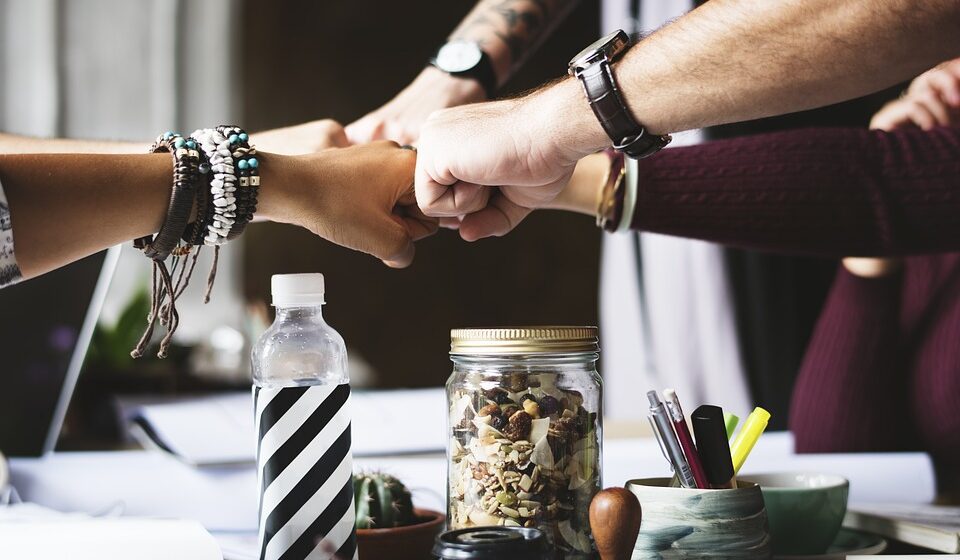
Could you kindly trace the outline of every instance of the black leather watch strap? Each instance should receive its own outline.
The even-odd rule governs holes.
[[[591,108],[605,131],[614,143],[614,148],[634,158],[643,158],[657,152],[670,142],[670,137],[648,134],[643,127],[632,116],[628,111],[615,80],[610,62],[602,61],[584,68],[577,73]]]
[[[437,65],[435,56],[430,59],[430,64],[435,67],[455,77],[476,80],[481,86],[484,89],[487,99],[494,99],[497,87],[497,79],[492,60],[489,55],[481,50],[481,55],[476,65],[466,70],[455,72],[448,71]]]

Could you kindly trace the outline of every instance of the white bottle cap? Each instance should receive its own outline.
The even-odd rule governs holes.
[[[280,274],[272,276],[271,287],[273,306],[304,306],[324,304],[325,286],[323,273],[303,273],[301,274]]]

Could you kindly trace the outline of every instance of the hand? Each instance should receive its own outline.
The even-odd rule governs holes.
[[[387,138],[402,144],[414,144],[419,136],[421,125],[432,112],[450,107],[485,100],[485,93],[479,83],[471,79],[457,78],[429,65],[415,80],[385,105],[346,127],[346,135],[352,143],[363,143]]]
[[[336,147],[345,147],[349,145],[344,129],[338,122],[330,119],[323,119],[292,126],[256,133],[252,135],[251,143],[264,152],[288,155],[295,155],[308,154]]]
[[[436,220],[424,216],[416,206],[412,183],[416,156],[415,151],[400,149],[394,142],[378,142],[370,144],[326,151],[310,155],[292,157],[267,154],[262,167],[264,175],[261,191],[261,214],[271,220],[299,225],[332,242],[376,256],[389,266],[399,268],[409,266],[414,256],[413,242],[428,236],[437,230]]]
[[[522,98],[471,105],[435,112],[422,127],[416,173],[416,192],[418,204],[425,214],[443,218],[444,225],[455,226],[458,219],[461,237],[468,241],[506,234],[534,209],[548,204],[566,185],[578,160],[608,142],[574,82],[568,82]]]
[[[870,127],[874,129],[891,130],[903,126],[915,126],[927,131],[937,126],[949,126],[960,122],[960,58],[939,65],[914,79],[904,96],[885,105],[871,120]]]

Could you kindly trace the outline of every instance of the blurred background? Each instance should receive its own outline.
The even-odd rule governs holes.
[[[415,76],[458,21],[475,5],[472,0],[402,3],[379,0],[343,2],[220,0],[0,0],[0,131],[31,135],[142,141],[145,149],[158,133],[232,122],[254,131],[329,117],[347,124],[390,99]],[[94,446],[113,436],[115,396],[179,394],[249,386],[248,345],[273,317],[267,306],[272,273],[323,272],[327,278],[326,318],[349,343],[354,384],[379,387],[438,386],[449,376],[449,331],[450,327],[521,324],[598,324],[598,284],[601,234],[588,217],[546,212],[533,215],[508,238],[468,244],[446,230],[419,244],[415,265],[403,271],[391,270],[369,256],[348,251],[291,226],[256,224],[223,251],[212,302],[204,306],[200,289],[207,265],[202,260],[192,288],[181,301],[181,325],[170,360],[146,358],[135,364],[126,355],[143,330],[149,262],[130,246],[125,248],[64,429],[64,447]],[[579,6],[506,90],[507,94],[524,90],[564,73],[568,59],[599,35],[599,2],[588,0]],[[55,313],[58,301],[38,302],[36,313]]]

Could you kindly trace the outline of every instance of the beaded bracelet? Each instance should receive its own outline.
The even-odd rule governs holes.
[[[209,221],[206,225],[207,230],[203,240],[204,245],[217,246],[237,237],[252,219],[256,209],[260,181],[258,171],[259,165],[255,149],[248,144],[249,135],[237,126],[220,126],[214,129],[202,129],[194,133],[210,163],[214,175],[210,183],[210,206],[213,212],[208,212]]]

